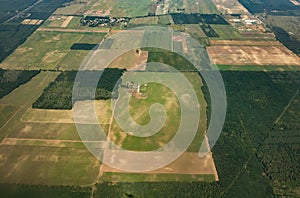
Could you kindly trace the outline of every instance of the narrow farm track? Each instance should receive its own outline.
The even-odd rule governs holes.
[[[299,93],[299,88],[291,99],[288,104],[284,109],[283,111],[277,119],[276,118],[275,124],[277,124],[285,113],[286,113],[287,109],[289,108],[296,97]]]

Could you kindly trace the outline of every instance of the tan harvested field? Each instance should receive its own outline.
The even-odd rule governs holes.
[[[73,110],[55,110],[37,109],[29,108],[26,112],[21,119],[21,121],[25,122],[36,123],[74,123],[73,116]],[[100,101],[95,101],[95,109],[97,113],[97,115],[99,119],[99,123],[104,124],[108,124],[112,113],[111,114],[110,104],[110,100],[105,101],[103,100],[98,100]]]
[[[73,16],[68,16],[65,20],[61,25],[62,28],[66,28],[69,24],[73,18]]]
[[[248,10],[241,4],[240,4],[238,0],[212,0],[220,11],[227,14],[249,14]]]
[[[145,70],[146,68],[145,62],[146,64],[148,57],[148,51],[143,51],[139,50],[138,53],[136,50],[132,50],[122,55],[113,61],[109,66],[109,68],[124,68],[128,70]]]
[[[278,66],[284,65],[288,66],[295,65],[300,65],[300,58],[283,46],[211,46],[207,48],[207,49],[210,56],[212,60],[215,64],[228,65],[280,65]]]
[[[210,44],[213,46],[217,46],[221,45],[228,46],[282,46],[282,44],[280,42],[276,41],[259,41],[237,40],[210,40]]]
[[[175,161],[164,167],[153,171],[147,172],[149,174],[198,174],[209,175],[213,175],[215,176],[215,180],[218,181],[218,175],[216,174],[216,170],[214,162],[211,153],[208,153],[205,157],[201,158],[198,155],[198,153],[185,152],[177,159]],[[109,167],[109,166],[103,164],[103,172],[116,172],[120,173],[124,171]]]

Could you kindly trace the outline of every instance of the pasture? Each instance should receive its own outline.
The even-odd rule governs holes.
[[[214,24],[210,25],[214,31],[215,31],[218,36],[217,39],[241,39],[242,37],[239,32],[230,25],[212,25]]]
[[[81,57],[76,57],[74,61],[73,57],[67,56],[71,51],[72,45],[76,43],[99,43],[104,36],[104,34],[88,33],[85,34],[79,33],[57,32],[43,31],[36,31],[33,35],[29,37],[27,41],[22,45],[0,65],[1,67],[11,69],[29,69],[34,70],[41,69],[48,70],[59,69],[60,62],[62,62],[62,69],[77,69],[81,62],[87,54],[81,54],[80,53]]]
[[[83,13],[94,14],[101,13],[105,13],[105,15],[109,15],[113,17],[130,17],[143,16],[147,16],[150,11],[151,13],[151,7],[153,6],[154,2],[151,0],[142,0],[138,1],[124,0],[111,0],[103,1],[93,0],[88,4],[87,4],[82,8],[81,8],[79,12]]]
[[[99,170],[100,162],[93,157],[86,149],[72,148],[60,148],[40,146],[29,146],[17,145],[13,146],[0,144],[0,151],[1,160],[0,169],[0,173],[2,176],[0,180],[1,183],[15,183],[47,185],[53,185],[57,184],[66,185],[81,185],[93,183],[96,179]]]
[[[197,0],[193,1],[185,0],[181,0],[183,1],[183,5],[185,9],[185,13],[190,14],[188,13],[193,13],[210,14],[215,14],[219,13],[219,11],[215,5],[212,1],[213,0]]]
[[[80,9],[83,8],[84,4],[82,3],[73,3],[75,4],[71,4],[63,7],[58,8],[53,14],[60,15],[72,15],[77,14]]]
[[[150,120],[149,116],[148,111],[151,105],[155,103],[159,103],[163,105],[166,109],[167,114],[167,118],[166,122],[163,127],[158,133],[153,136],[146,138],[142,138],[134,136],[124,133],[122,129],[118,126],[116,122],[112,122],[111,130],[109,133],[112,140],[116,142],[116,144],[126,149],[133,150],[154,150],[167,143],[175,134],[179,126],[180,114],[180,110],[178,101],[175,95],[171,90],[164,86],[159,84],[148,84],[148,86],[143,88],[144,90],[143,94],[147,95],[147,98],[143,99],[132,97],[130,99],[129,110],[133,119],[139,124],[143,125],[147,124]],[[135,78],[127,79],[129,75],[125,75],[121,82],[129,82]],[[120,90],[121,95],[123,91]],[[165,93],[162,96],[161,93]]]
[[[147,17],[144,17],[134,18],[130,20],[129,24],[136,25],[154,25],[158,24],[159,18],[156,16],[151,16]]]
[[[195,39],[198,39],[196,40],[200,39],[205,38],[207,37],[205,33],[203,31],[198,24],[188,24],[184,26],[185,28],[185,32],[189,34],[189,35]]]

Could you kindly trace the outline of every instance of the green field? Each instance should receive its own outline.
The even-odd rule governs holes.
[[[271,65],[266,66],[248,65],[217,65],[218,69],[224,71],[299,71],[300,69],[300,67],[298,66],[269,66]]]
[[[150,17],[144,17],[138,18],[134,18],[130,20],[129,24],[136,25],[154,25],[158,24],[159,18],[156,16],[152,16]]]
[[[242,37],[239,32],[230,25],[210,25],[217,34],[220,37],[216,37],[216,39],[225,39],[223,40],[230,39],[241,39]]]
[[[162,16],[158,16],[159,20],[159,24],[162,25],[169,25],[174,24],[172,17],[169,15],[160,15]]]
[[[49,83],[55,79],[58,73],[52,72],[42,72],[29,82],[21,86],[0,100],[1,112],[7,120],[0,130],[0,158],[1,162],[0,165],[1,183],[14,183],[44,185],[79,185],[90,184],[96,181],[100,166],[100,162],[93,157],[85,148],[81,142],[74,124],[54,123],[46,123],[24,122],[23,119],[31,105],[40,95],[42,91]]]
[[[18,107],[11,105],[0,105],[0,129],[14,114],[15,113],[16,113],[18,109]]]
[[[152,62],[163,63],[171,66],[178,70],[183,72],[186,71],[195,71],[195,67],[187,60],[180,55],[163,49],[157,49],[152,48],[148,49],[144,49],[148,51],[149,51],[148,59],[147,62]],[[151,70],[152,69],[148,66],[147,70]]]
[[[57,68],[60,70],[75,70],[79,69],[80,66],[85,57],[87,56],[90,51],[88,50],[70,50],[66,56],[58,63]],[[88,34],[84,34],[84,36],[76,43],[89,44],[99,44],[105,36],[107,34],[101,33],[90,33]]]
[[[72,33],[50,32],[46,32],[38,31],[28,38],[28,40],[22,45],[10,56],[2,63],[2,66],[11,69],[55,69],[57,65],[69,52],[72,45],[80,40],[84,36],[81,34]]]
[[[11,131],[13,127],[15,127],[20,120],[23,114],[32,103],[38,98],[42,91],[49,83],[55,79],[58,74],[57,73],[43,72],[42,72],[27,83],[23,85],[16,89],[8,95],[4,97],[0,100],[0,104],[3,106],[14,106],[13,109],[18,109],[17,111],[18,113],[12,116],[12,112],[7,113],[9,114],[4,115],[6,118],[11,117],[5,122],[5,126],[3,126],[0,130],[0,140],[3,140]],[[32,93],[29,96],[28,93]]]
[[[114,120],[112,124],[110,134],[110,138],[118,145],[130,150],[154,150],[159,148],[171,140],[176,133],[179,126],[179,122],[181,114],[179,102],[175,94],[168,88],[160,84],[154,83],[150,83],[141,87],[141,92],[144,98],[138,98],[134,96],[131,97],[129,103],[129,110],[132,117],[135,122],[141,125],[147,125],[150,121],[150,117],[148,113],[150,106],[155,103],[162,104],[166,110],[167,116],[165,123],[158,133],[150,137],[144,138],[129,135],[123,132]],[[189,152],[198,152],[200,148],[200,143],[203,139],[203,135],[206,128],[206,103],[201,88],[203,84],[200,77],[197,73],[189,72],[184,73],[184,74],[194,88],[201,107],[200,112],[201,118],[199,122],[199,127],[196,136],[188,149]],[[132,75],[125,75],[121,82],[125,82],[129,81],[127,78]]]
[[[133,97],[130,98],[129,109],[132,117],[138,124],[143,125],[150,123],[150,117],[148,111],[151,105],[155,103],[159,103],[163,105],[166,109],[167,114],[167,118],[163,128],[155,135],[147,138],[143,138],[129,135],[125,134],[118,126],[114,121],[111,127],[111,138],[117,145],[121,146],[126,149],[133,150],[154,150],[158,148],[168,142],[176,133],[179,126],[180,115],[180,111],[179,104],[175,95],[171,90],[164,86],[159,84],[153,83],[149,83],[147,87],[143,87],[141,93],[146,95],[148,97],[145,99],[141,99]],[[122,79],[123,83],[128,81],[126,77]],[[165,95],[161,95],[162,92]]]
[[[219,13],[219,12],[214,3],[210,0],[194,0],[196,1],[182,0],[186,3],[184,3],[186,10],[185,8],[185,13],[193,13],[210,14]]]
[[[0,165],[0,173],[2,176],[0,179],[0,183],[17,183],[28,184],[51,185],[59,184],[64,185],[81,185],[93,183],[96,179],[99,170],[100,162],[93,157],[86,149],[70,148],[60,148],[40,146],[23,146],[19,145],[13,146],[0,145],[0,154],[2,161]]]
[[[78,11],[82,13],[92,11],[96,11],[100,10],[106,12],[104,11],[110,10],[110,15],[114,17],[129,17],[144,16],[148,16],[148,14],[151,10],[151,8],[154,3],[152,0],[142,0],[138,1],[124,0],[111,0],[103,1],[93,0],[88,4],[87,4],[82,8]]]
[[[81,4],[80,3],[76,4],[73,4],[63,7],[57,9],[54,13],[54,14],[59,15],[73,15],[77,13],[84,5],[85,4]]]
[[[142,16],[147,16],[150,10],[149,8],[154,2],[151,0],[141,0],[137,1],[127,0],[119,0],[115,2],[112,13],[113,16],[125,16],[129,17]]]
[[[61,62],[62,62],[62,69],[77,69],[81,62],[83,60],[87,53],[79,54],[82,56],[76,58],[74,61],[72,57],[68,56],[68,53],[75,53],[70,51],[71,46],[76,43],[94,43],[98,44],[103,38],[105,34],[93,34],[89,33],[85,34],[79,33],[48,32],[41,31],[37,31],[22,45],[10,56],[0,65],[5,68],[14,69],[40,69],[49,70],[58,69]]]

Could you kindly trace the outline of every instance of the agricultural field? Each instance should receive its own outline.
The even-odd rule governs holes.
[[[158,16],[159,20],[159,24],[162,25],[170,25],[174,24],[172,17],[169,15],[160,15],[162,16]]]
[[[186,25],[185,26],[185,32],[189,34],[189,35],[195,39],[198,39],[196,40],[208,37],[206,35],[200,27],[200,25],[196,24],[188,24]]]
[[[79,13],[85,13],[91,15],[100,14],[105,15],[109,15],[113,17],[131,17],[144,16],[148,16],[149,13],[153,13],[153,9],[154,1],[150,0],[130,1],[132,0],[121,0],[111,1],[113,0],[103,1],[93,0],[87,4],[82,8],[79,11]]]
[[[147,83],[147,85],[142,85],[140,94],[135,91],[134,90],[129,101],[129,112],[135,122],[141,125],[147,125],[150,121],[150,117],[147,112],[152,104],[159,103],[163,105],[167,113],[166,121],[161,129],[155,135],[145,138],[137,137],[124,133],[123,131],[118,125],[116,121],[112,122],[108,132],[108,137],[117,145],[125,149],[137,151],[145,151],[154,150],[159,148],[170,140],[175,134],[179,126],[179,120],[181,116],[179,101],[173,92],[168,88],[161,84],[155,83]],[[109,178],[115,181],[118,177],[118,181],[126,182],[129,178],[132,181],[139,181],[141,177],[146,179],[146,181],[168,181],[181,180],[181,178],[189,178],[194,181],[211,181],[218,180],[217,172],[216,171],[211,153],[204,158],[199,158],[197,153],[200,148],[199,142],[203,142],[205,127],[206,129],[206,103],[201,88],[203,85],[199,75],[195,72],[188,72],[183,74],[189,80],[196,92],[201,107],[200,112],[202,118],[199,122],[199,127],[196,135],[193,141],[185,153],[171,164],[163,168],[144,174],[134,174],[130,178],[130,173],[126,173],[122,171],[104,165],[102,171],[103,169],[104,182]],[[144,76],[154,75],[146,72],[138,73],[127,72],[122,78],[123,85],[136,79],[135,76]],[[155,75],[164,77],[164,79],[174,78],[172,73],[156,73]],[[122,85],[119,91],[121,95],[130,90]],[[110,173],[110,178],[104,175]],[[124,115],[121,111],[118,115]],[[126,111],[126,108],[120,108],[122,109]],[[153,130],[158,127],[154,126]],[[127,159],[131,159],[129,155]],[[121,177],[123,173],[125,177]],[[167,176],[164,174],[170,174]]]
[[[76,2],[77,0],[73,1],[76,3],[72,3],[63,7],[58,8],[53,14],[58,15],[72,15],[77,14],[80,9],[82,9],[85,4],[84,3],[80,3],[80,1]],[[81,2],[83,2],[82,0]]]
[[[208,52],[212,60],[215,64],[228,65],[262,65],[260,66],[269,65],[276,65],[283,66],[281,65],[292,66],[299,66],[300,58],[296,55],[283,46],[210,46],[208,48]]]
[[[230,25],[212,25],[214,24],[210,25],[212,28],[216,33],[218,35],[218,39],[230,39],[228,40],[233,39],[241,39],[242,37],[239,32]]]
[[[0,170],[0,194],[5,197],[172,197],[300,197],[299,125],[300,109],[300,88],[299,27],[300,7],[295,5],[299,0],[279,0],[275,2],[270,0],[139,0],[58,0],[26,0],[21,4],[4,0],[0,9]],[[172,52],[175,48],[185,50],[188,41],[174,31],[130,31],[125,29],[143,25],[165,26],[189,34],[204,46],[199,52],[209,56],[210,60],[219,68],[226,90],[227,106],[226,119],[220,136],[214,147],[210,148],[206,134],[211,114],[211,90],[194,66],[186,58]],[[136,160],[129,154],[109,143],[109,139],[118,146],[135,152],[152,151],[162,148],[174,137],[182,121],[186,124],[185,134],[197,128],[195,136],[185,152],[169,165],[147,172],[133,173],[117,169],[100,162],[107,159],[113,166]],[[85,71],[86,81],[76,82],[85,87],[77,93],[76,101],[72,101],[74,81],[83,60],[98,47],[94,55],[111,57],[109,50],[124,50],[129,46],[139,46],[114,59],[103,72],[97,85],[95,96],[89,92],[94,71]],[[130,17],[129,27],[91,27],[80,25],[81,16]],[[261,20],[267,25],[265,29],[260,29],[265,24],[249,24],[234,25],[233,19],[250,19]],[[183,83],[176,84],[180,79],[177,74],[158,62],[175,67],[192,87],[183,89]],[[198,128],[191,126],[196,115],[181,120],[183,115],[187,112],[199,111],[200,119],[196,121]],[[144,137],[135,136],[133,121],[147,130]],[[75,122],[74,114],[76,105],[84,107],[79,122]],[[204,140],[209,154],[199,158],[199,149]],[[92,104],[95,109],[96,120],[90,121],[87,112]],[[86,145],[102,153],[96,157],[87,149]],[[194,91],[198,104],[188,97]],[[107,135],[99,137],[99,125]],[[179,96],[175,94],[174,87],[181,89]],[[154,82],[144,82],[151,75]],[[173,142],[169,148],[176,148],[177,144]],[[78,127],[86,129],[78,134]],[[172,82],[169,88],[163,82]],[[157,132],[148,136],[154,128]],[[166,110],[156,108],[158,104]],[[142,156],[139,160],[150,160]],[[113,37],[120,32],[119,38]],[[98,70],[97,63],[93,69]],[[217,72],[204,70],[200,72]],[[117,153],[124,154],[117,157]]]
[[[134,18],[130,20],[129,25],[154,25],[158,24],[159,18],[156,16],[151,16],[149,17],[144,17]]]
[[[220,40],[214,39],[216,40],[210,40],[210,43],[213,47],[214,45],[219,46],[282,46],[282,44],[280,42],[276,41],[260,41],[242,40]]]
[[[212,0],[212,1],[220,11],[221,12],[224,14],[241,14],[248,15],[249,13],[249,11],[238,1],[240,0]]]
[[[219,11],[216,6],[212,1],[213,0],[194,0],[196,1],[183,0],[184,7],[185,9],[185,13],[190,14],[188,13],[193,13],[210,14],[218,14],[219,12]]]
[[[140,71],[146,70],[146,63],[148,59],[148,56],[149,52],[137,49],[138,50],[133,50],[129,51],[118,57],[114,60],[112,62],[109,66],[109,68],[117,68],[129,70],[142,70]]]
[[[62,63],[61,69],[77,69],[81,62],[87,54],[81,54],[81,57],[76,57],[75,61],[71,58],[66,56],[71,52],[72,54],[71,47],[76,43],[94,43],[98,44],[104,36],[104,34],[88,34],[76,33],[60,32],[37,31],[22,45],[10,56],[0,65],[1,67],[11,69],[27,69],[31,70],[38,69],[51,70],[56,69],[60,69],[60,63]]]
[[[183,72],[186,71],[195,71],[195,67],[187,60],[178,54],[162,49],[150,48],[148,49],[146,49],[149,53],[147,62],[152,62],[163,63],[171,66],[178,70]],[[151,65],[149,69],[149,66],[147,69],[151,71]]]
[[[42,21],[46,20],[58,7],[62,6],[63,3],[69,0],[64,0],[52,1],[54,0],[38,1],[27,0],[20,3],[13,2],[4,0],[6,1],[1,1],[0,20],[1,24],[0,25],[0,63],[8,56],[32,34],[40,25],[31,25],[21,24],[24,19],[32,20],[31,19]],[[15,12],[18,11],[18,13]]]

